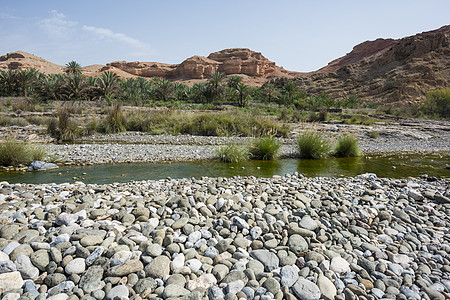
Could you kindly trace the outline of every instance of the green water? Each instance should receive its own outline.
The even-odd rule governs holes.
[[[86,166],[63,167],[55,170],[36,172],[16,172],[0,173],[0,181],[7,181],[11,183],[58,183],[78,181],[100,184],[104,183],[123,182],[135,180],[155,180],[167,178],[204,177],[221,177],[244,176],[268,177],[290,173],[297,172],[309,177],[323,176],[342,177],[348,177],[366,173],[375,173],[379,177],[401,178],[406,177],[415,177],[425,174],[437,177],[450,177],[450,170],[445,168],[450,162],[450,153],[443,154],[421,155],[420,154],[371,156],[352,158],[333,158],[321,160],[295,159],[287,159],[272,161],[248,161],[236,164],[232,164],[208,161],[209,162],[159,163],[117,164]]]

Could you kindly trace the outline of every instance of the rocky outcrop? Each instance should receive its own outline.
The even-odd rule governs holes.
[[[206,79],[212,73],[218,70],[218,67],[220,63],[214,60],[201,56],[194,56],[187,59],[177,66],[175,71],[168,76],[177,79]]]
[[[426,92],[433,89],[450,88],[450,66],[448,62],[450,58],[450,26],[445,26],[439,29],[396,40],[379,40],[363,43],[357,46],[347,55],[334,61],[318,71],[298,77],[296,81],[301,89],[312,95],[326,93],[336,99],[346,98],[350,93],[366,100],[387,103],[410,103],[424,101]]]
[[[227,49],[217,52],[211,53],[208,58],[220,63],[218,71],[228,74],[244,74],[250,76],[263,77],[267,77],[275,75],[280,75],[282,74],[289,75],[289,72],[278,66],[273,62],[270,61],[259,52],[255,52],[245,48],[234,48],[232,49]]]
[[[141,62],[136,61],[134,62],[117,61],[115,62],[109,63],[103,68],[99,71],[113,71],[114,69],[118,69],[123,71],[132,75],[144,77],[167,77],[165,76],[176,68],[173,65],[161,63]]]
[[[266,58],[260,53],[244,48],[233,48],[211,53],[208,57],[198,56],[194,56],[187,59],[180,64],[171,65],[167,64],[142,62],[113,62],[106,65],[101,71],[112,70],[112,67],[119,69],[133,75],[147,77],[161,77],[173,80],[207,79],[211,73],[218,71],[230,75],[245,75],[253,77],[262,77],[267,78],[277,76],[286,76],[293,77],[296,73],[287,71],[280,67]]]

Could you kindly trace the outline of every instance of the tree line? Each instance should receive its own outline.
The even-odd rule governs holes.
[[[207,81],[188,86],[184,84],[170,81],[166,79],[157,77],[149,79],[141,77],[125,79],[119,78],[114,72],[108,71],[97,77],[83,75],[81,67],[77,62],[72,61],[65,65],[65,74],[44,74],[32,68],[20,70],[0,70],[0,96],[13,97],[23,96],[30,97],[41,102],[54,101],[84,100],[129,101],[138,106],[142,106],[153,101],[175,101],[199,103],[226,102],[231,102],[241,107],[246,107],[252,100],[289,106],[293,105],[298,109],[314,109],[322,107],[353,107],[358,104],[357,97],[351,95],[344,101],[335,101],[325,94],[309,97],[292,81],[285,82],[281,85],[275,81],[266,83],[260,88],[251,87],[242,82],[242,77],[236,76],[227,77],[224,73],[216,72],[212,73]]]

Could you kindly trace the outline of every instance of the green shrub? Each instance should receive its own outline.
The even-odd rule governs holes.
[[[5,166],[17,166],[21,164],[27,164],[35,160],[43,160],[46,155],[44,149],[37,146],[30,146],[29,144],[12,139],[8,139],[0,144],[0,165]]]
[[[245,147],[234,144],[230,144],[223,146],[216,151],[219,160],[225,162],[229,162],[234,163],[246,160],[249,156],[248,149]]]
[[[450,89],[441,89],[427,92],[426,96],[426,100],[422,106],[422,110],[426,115],[435,116],[442,118],[450,118]]]
[[[258,139],[253,142],[250,148],[250,153],[253,159],[266,160],[271,160],[275,158],[276,157],[281,146],[281,143],[276,140],[275,137],[271,136],[267,136]]]
[[[380,135],[378,131],[372,131],[369,133],[369,137],[373,139],[375,139],[379,138]]]
[[[125,124],[125,120],[122,114],[122,106],[118,103],[111,105],[111,107],[107,117],[106,117],[104,126],[105,130],[105,132],[110,133],[115,133],[122,132],[126,130]]]
[[[31,159],[31,161],[37,161],[35,160],[41,161],[45,159],[48,155],[45,149],[42,147],[34,145],[35,146],[29,146],[29,151]]]
[[[297,141],[298,150],[300,155],[305,158],[310,158],[315,159],[324,158],[328,157],[330,152],[331,148],[330,144],[328,140],[324,138],[323,134],[315,128],[311,127],[298,136]]]
[[[351,135],[345,134],[338,139],[335,151],[335,156],[340,157],[353,157],[360,156],[361,153],[359,149],[358,142],[358,141],[355,136]]]
[[[282,121],[287,121],[288,119],[288,113],[286,109],[282,109],[280,113],[280,115],[279,119]]]
[[[59,106],[57,110],[58,120],[58,128],[56,131],[56,135],[59,141],[72,141],[76,139],[80,135],[77,124],[71,119],[71,114],[69,108],[65,106]],[[47,128],[50,133],[53,126],[55,125],[50,122]]]
[[[361,124],[362,122],[362,118],[358,115],[353,115],[348,121],[348,123],[349,125],[354,124]]]
[[[289,132],[289,127],[285,125],[281,125],[281,126],[268,118],[253,115],[250,113],[244,113],[237,111],[236,112],[224,113],[213,113],[193,114],[190,116],[185,116],[179,124],[180,133],[197,135],[216,136],[263,136],[269,134],[274,134],[278,136],[287,136]]]
[[[4,115],[0,115],[0,126],[18,126],[23,127],[28,125],[29,124],[27,120],[23,118],[19,117],[12,117]]]
[[[26,119],[30,124],[39,125],[48,125],[51,120],[53,119],[52,117],[40,116],[27,116]]]
[[[329,120],[329,117],[327,109],[322,109],[318,112],[311,111],[309,117],[309,121],[312,122],[324,122]]]
[[[290,128],[286,125],[281,125],[271,119],[243,112],[211,113],[178,113],[171,111],[157,111],[144,114],[140,113],[131,113],[126,116],[126,129],[131,131],[141,131],[150,132],[156,134],[164,133],[177,134],[185,134],[211,136],[264,136],[270,134],[274,134],[278,136],[287,136]]]
[[[321,109],[319,112],[319,121],[320,121],[324,122],[329,120],[328,110],[326,109]]]

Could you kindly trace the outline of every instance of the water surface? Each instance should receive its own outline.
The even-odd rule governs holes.
[[[338,177],[348,177],[366,173],[375,173],[379,177],[401,178],[406,177],[415,177],[425,174],[437,177],[450,177],[450,170],[445,168],[450,162],[450,154],[433,154],[423,155],[419,154],[370,156],[351,158],[332,158],[320,160],[300,159],[286,159],[271,161],[249,161],[233,164],[212,161],[173,163],[141,163],[62,167],[56,170],[36,172],[7,172],[0,173],[0,181],[7,181],[11,183],[58,183],[78,181],[101,184],[106,183],[147,180],[155,180],[167,178],[179,178],[194,177],[199,178],[203,176],[214,177],[250,176],[263,177],[270,177],[274,175],[283,175],[289,173],[297,172],[309,177],[325,176]]]

